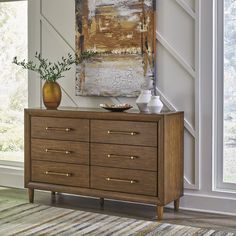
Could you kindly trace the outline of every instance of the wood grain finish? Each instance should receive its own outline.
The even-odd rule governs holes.
[[[63,192],[101,198],[108,198],[126,201],[156,204],[158,219],[162,219],[164,205],[174,201],[175,209],[179,209],[179,200],[183,193],[183,141],[184,121],[182,112],[170,112],[159,114],[145,114],[133,112],[115,113],[103,111],[99,109],[65,109],[57,110],[25,109],[25,187],[29,188],[29,200],[33,202],[35,188],[55,192]]]
[[[183,115],[182,114],[175,116],[166,116],[164,119],[164,146],[165,156],[163,160],[164,165],[163,170],[165,174],[164,177],[164,204],[167,204],[178,198],[183,195],[183,174],[184,176],[183,169],[183,134],[184,128]]]
[[[44,118],[40,117],[32,117],[31,121],[31,125],[32,129],[31,132],[31,136],[34,138],[41,138],[50,139],[61,140],[82,141],[89,141],[89,120],[79,119],[55,118],[45,117]]]
[[[162,206],[157,206],[157,219],[160,220],[163,218],[164,207]]]
[[[149,122],[156,123],[161,120],[162,120],[164,116],[168,116],[182,114],[182,112],[180,112],[166,111],[159,114],[155,114],[141,113],[137,110],[132,110],[132,109],[125,112],[110,112],[100,108],[82,108],[64,107],[60,107],[56,110],[50,110],[34,108],[26,109],[26,113],[31,117],[44,117],[59,118],[57,117],[66,118],[78,119],[99,120],[111,120],[122,121]]]
[[[156,205],[161,203],[156,196],[152,196],[144,195],[129,193],[125,193],[114,191],[110,191],[94,189],[90,188],[78,187],[68,186],[53,184],[34,182],[29,182],[27,185],[28,188],[44,190],[57,192],[60,193],[65,193],[89,196],[100,198],[101,197],[109,199],[113,199],[125,201],[141,203],[150,204]]]
[[[178,199],[174,201],[174,210],[177,211],[179,210],[180,200],[181,199]]]
[[[150,146],[157,146],[157,123],[137,122],[133,122],[113,121],[91,120],[91,141],[94,142],[104,143],[125,144],[131,145]]]
[[[103,144],[91,143],[91,165],[104,166],[110,167],[125,168],[131,169],[144,170],[157,171],[157,148],[149,147],[131,146],[123,145],[119,145]]]
[[[117,191],[118,192],[131,193],[147,195],[153,196],[157,196],[157,176],[156,172],[151,172],[132,170],[128,170],[115,168],[95,167],[91,166],[91,188],[97,189]]]
[[[29,202],[32,203],[34,202],[34,189],[30,189],[29,187],[28,192],[29,198]]]
[[[27,109],[25,109],[24,112],[24,187],[26,188],[31,180],[31,117]]]
[[[104,198],[100,198],[99,201],[101,207],[103,208],[104,206]]]
[[[89,163],[89,143],[81,142],[63,141],[55,140],[33,139],[32,138],[31,145],[31,158],[34,160],[51,161],[58,162],[71,163],[80,164],[84,164],[88,165]]]
[[[34,161],[33,159],[32,164],[32,181],[37,182],[56,184],[67,186],[72,186],[89,187],[89,167],[80,165],[68,164],[52,162]]]

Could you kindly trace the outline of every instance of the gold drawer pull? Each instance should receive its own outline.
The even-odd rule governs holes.
[[[65,132],[69,132],[73,130],[70,128],[66,128],[52,127],[46,127],[45,130],[48,131],[54,131]]]
[[[139,181],[134,180],[130,180],[116,179],[108,177],[106,179],[107,181],[118,182],[127,183],[131,184],[135,184]]]
[[[69,177],[73,175],[69,173],[63,173],[55,172],[47,171],[46,170],[45,175],[53,175],[62,176]]]
[[[72,153],[71,151],[64,150],[66,151],[62,150],[49,149],[45,149],[45,152],[50,153],[60,153],[68,155]]]
[[[137,132],[132,132],[120,131],[116,131],[108,130],[107,133],[110,134],[116,134],[129,135],[134,136],[140,134]]]
[[[107,157],[108,158],[121,158],[119,157],[123,158],[126,158],[132,160],[138,159],[140,157],[136,156],[132,156],[124,155],[108,154]]]

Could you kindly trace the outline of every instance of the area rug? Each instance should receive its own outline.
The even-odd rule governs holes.
[[[145,236],[164,235],[185,236],[198,235],[211,236],[215,235],[220,236],[232,236],[236,234],[230,233],[218,232],[214,230],[203,229],[191,227],[154,222],[120,217],[68,209],[53,207],[44,205],[14,202],[15,201],[0,200],[0,236],[6,236],[15,235],[19,236],[36,235],[54,235],[71,236],[75,235],[108,236]]]

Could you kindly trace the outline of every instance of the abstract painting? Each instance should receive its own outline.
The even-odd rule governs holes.
[[[156,44],[155,29],[155,0],[76,0],[76,52],[78,55],[82,52],[87,51],[97,52],[97,55],[90,60],[77,66],[76,71],[76,95],[81,96],[112,96],[135,97],[139,95],[141,89],[148,89],[155,73]]]

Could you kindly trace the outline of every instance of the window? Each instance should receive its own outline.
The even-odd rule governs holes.
[[[214,127],[215,137],[215,150],[217,155],[216,164],[216,188],[236,190],[236,0],[219,0],[216,7],[217,11],[215,25],[216,32],[215,57],[216,58],[215,65],[215,101],[215,123]]]
[[[18,56],[21,58],[27,58],[28,51],[27,40],[28,36],[27,15],[27,1],[5,1],[0,3],[0,78],[0,165],[14,165],[17,163],[23,162],[24,126],[24,108],[27,107],[28,102],[28,83],[27,72],[12,64],[13,57]]]
[[[224,182],[232,183],[236,183],[236,0],[225,0],[224,7],[224,150],[223,154],[224,158],[223,179]]]

